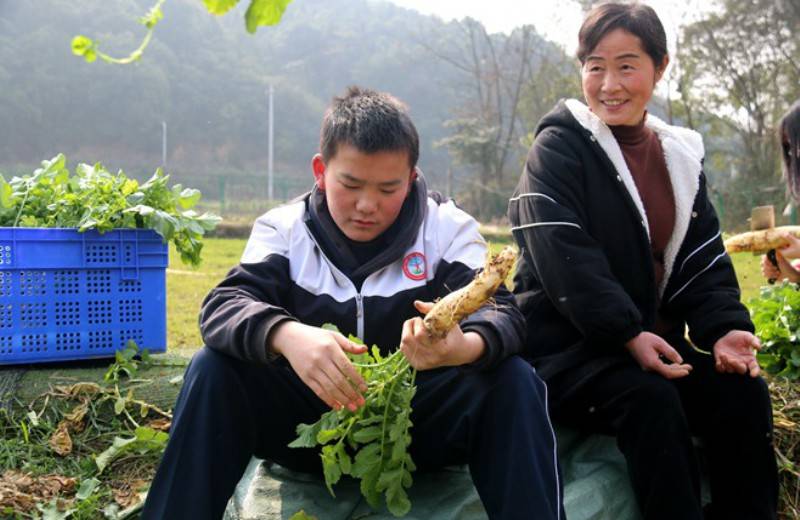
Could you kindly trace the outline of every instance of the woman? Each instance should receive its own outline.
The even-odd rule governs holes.
[[[779,136],[781,140],[782,160],[784,174],[790,193],[796,204],[800,202],[800,100],[798,99],[783,117],[779,125]],[[777,267],[764,254],[761,264],[763,275],[767,278],[773,280],[784,278],[796,283],[800,282],[800,271],[789,262],[800,257],[800,240],[791,235],[787,234],[785,238],[789,241],[789,245],[776,251]]]
[[[590,10],[580,30],[578,57],[582,66],[582,87],[587,106],[576,100],[561,101],[542,121],[509,209],[512,231],[523,252],[515,279],[515,293],[528,322],[530,357],[549,387],[552,415],[557,422],[587,431],[614,435],[626,461],[639,506],[645,519],[702,519],[704,514],[726,519],[771,519],[776,517],[777,471],[773,448],[770,398],[753,352],[759,347],[747,310],[739,301],[739,287],[729,258],[725,253],[716,216],[708,200],[702,165],[704,151],[701,137],[694,131],[671,126],[647,113],[646,106],[669,61],[663,27],[654,11],[646,5],[607,3]],[[713,507],[701,508],[699,471],[691,436],[699,436],[705,446]],[[696,352],[684,337],[687,324],[692,343],[711,353]]]

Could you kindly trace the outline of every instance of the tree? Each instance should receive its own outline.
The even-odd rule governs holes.
[[[741,218],[751,205],[774,202],[780,182],[778,176],[780,170],[775,127],[780,115],[800,93],[800,41],[797,37],[800,26],[794,2],[779,0],[722,0],[716,4],[718,9],[684,28],[680,38],[678,86],[684,116],[690,126],[697,126],[698,109],[715,116],[736,140],[738,146],[731,148],[729,169],[731,177],[725,190],[729,207]]]
[[[462,73],[466,88],[458,107],[444,126],[452,131],[449,136],[439,141],[438,146],[446,147],[457,164],[473,169],[476,178],[460,178],[466,185],[461,201],[474,214],[483,220],[505,214],[507,199],[518,172],[519,158],[524,151],[524,139],[535,120],[523,116],[523,106],[531,107],[536,98],[533,94],[541,85],[540,78],[560,69],[552,66],[554,55],[559,61],[562,54],[555,45],[545,42],[536,32],[533,26],[522,26],[508,35],[488,33],[483,25],[468,18],[456,24],[459,35],[445,46],[422,43],[429,51]]]
[[[541,52],[536,68],[532,72],[524,87],[520,110],[523,118],[529,122],[527,135],[522,136],[523,145],[527,148],[531,146],[535,137],[533,130],[540,119],[548,113],[560,99],[573,98],[582,99],[581,74],[577,59],[568,57],[562,53],[545,53]]]

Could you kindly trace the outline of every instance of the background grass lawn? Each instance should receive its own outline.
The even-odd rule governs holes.
[[[208,238],[204,240],[202,255],[202,263],[199,268],[193,269],[182,263],[173,246],[170,251],[170,260],[167,272],[167,345],[169,351],[189,356],[202,345],[198,324],[198,314],[203,300],[210,290],[220,282],[231,268],[238,263],[246,243],[245,239]]]
[[[170,263],[167,272],[167,301],[168,309],[167,318],[168,348],[171,352],[188,356],[202,345],[197,320],[200,307],[203,299],[214,286],[219,283],[233,266],[237,264],[246,244],[246,239],[209,238],[204,241],[204,248],[202,253],[203,263],[198,269],[191,269],[180,262],[179,255],[172,249],[170,253]],[[745,302],[758,295],[759,289],[765,282],[760,273],[759,263],[760,257],[747,254],[733,255],[733,260]],[[511,242],[507,234],[488,228],[484,233],[494,251]]]

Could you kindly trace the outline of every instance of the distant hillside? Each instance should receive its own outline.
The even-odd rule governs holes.
[[[34,2],[0,0],[0,161],[0,170],[6,174],[30,170],[41,160],[63,150],[71,161],[98,161],[143,177],[161,163],[162,120],[168,124],[168,171],[212,196],[219,192],[219,175],[228,177],[229,192],[239,178],[243,183],[266,170],[267,85],[275,85],[275,159],[278,195],[289,196],[310,185],[309,160],[317,148],[319,121],[329,99],[350,84],[357,84],[390,91],[408,103],[423,140],[421,165],[434,185],[442,186],[450,161],[447,152],[432,145],[448,133],[441,123],[450,117],[466,90],[463,73],[432,55],[419,44],[442,45],[464,36],[455,25],[380,1],[358,0],[294,0],[278,27],[260,29],[254,37],[243,30],[242,10],[218,18],[206,13],[199,0],[171,0],[164,5],[164,19],[142,61],[132,66],[113,66],[101,63],[88,64],[70,54],[70,39],[79,32],[98,39],[106,52],[124,55],[137,45],[143,30],[134,20],[149,8],[151,0],[41,0]],[[252,188],[243,188],[242,195],[252,195]]]

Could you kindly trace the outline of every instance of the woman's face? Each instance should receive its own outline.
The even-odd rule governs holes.
[[[638,37],[622,29],[615,29],[604,36],[587,57],[582,67],[582,85],[584,96],[592,112],[608,125],[636,125],[641,121],[656,84],[661,77],[669,59],[664,57],[664,62],[657,68],[651,57],[645,52]]]

